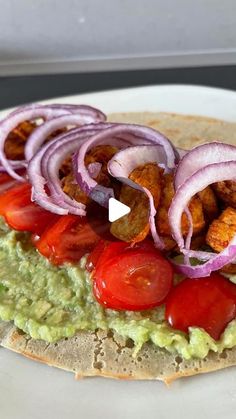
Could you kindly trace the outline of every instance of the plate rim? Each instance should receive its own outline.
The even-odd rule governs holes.
[[[209,86],[201,84],[194,84],[168,83],[160,84],[156,83],[158,84],[143,85],[127,87],[123,87],[114,89],[106,89],[102,90],[79,93],[69,94],[71,95],[54,96],[45,99],[33,101],[27,101],[17,105],[11,107],[0,109],[0,118],[6,116],[10,112],[19,107],[23,105],[27,105],[35,103],[48,104],[55,102],[65,102],[71,99],[73,100],[78,97],[79,99],[83,100],[88,98],[88,100],[94,97],[96,98],[102,96],[106,97],[112,95],[129,94],[135,92],[142,94],[143,93],[154,90],[177,90],[181,91],[183,89],[190,92],[198,93],[217,94],[221,95],[224,94],[232,97],[236,102],[236,91],[230,89],[214,86]],[[114,112],[123,112],[121,110]]]

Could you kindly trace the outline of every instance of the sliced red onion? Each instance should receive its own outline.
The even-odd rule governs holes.
[[[27,167],[27,162],[23,160],[8,160],[13,168],[14,168],[14,170],[22,169]],[[5,167],[0,165],[0,172],[6,172],[6,171]]]
[[[85,215],[85,205],[82,204],[76,201],[63,192],[59,178],[59,170],[62,163],[66,157],[78,149],[82,143],[100,130],[102,130],[111,126],[110,124],[102,123],[97,124],[92,124],[83,126],[62,134],[43,146],[34,156],[29,163],[28,170],[28,175],[33,187],[33,192],[32,199],[36,201],[38,204],[52,212],[59,214],[65,214],[70,213],[78,215]],[[45,186],[46,184],[51,194],[50,197],[45,190]]]
[[[178,271],[191,278],[199,278],[209,276],[211,272],[216,271],[222,269],[226,265],[235,261],[236,249],[236,238],[234,237],[226,248],[221,252],[208,260],[204,264],[195,266],[181,264],[175,265]]]
[[[117,152],[107,164],[108,170],[111,175],[117,178],[127,178],[134,169],[138,166],[143,165],[147,163],[155,163],[159,165],[166,166],[167,162],[166,153],[161,145],[152,145],[148,145],[132,146]]]
[[[78,114],[86,116],[91,118],[91,122],[105,122],[106,120],[106,116],[104,113],[97,109],[93,107],[86,105],[60,104],[62,103],[56,104],[46,104],[48,105],[38,104],[33,103],[31,104],[23,105],[17,108],[8,115],[13,115],[20,112],[24,110],[34,109],[38,107],[43,107],[47,109],[55,109],[60,111],[65,110],[64,114],[68,113],[69,114]]]
[[[35,129],[28,139],[25,148],[25,155],[27,162],[31,159],[49,136],[54,132],[59,129],[61,129],[70,126],[80,126],[86,124],[94,123],[95,122],[91,115],[87,115],[85,114],[77,114],[63,115],[52,119],[46,122]]]
[[[189,228],[187,236],[185,242],[185,247],[188,251],[190,249],[192,236],[193,234],[193,223],[191,214],[189,208],[187,207],[184,212],[185,212],[186,215],[189,223]],[[190,264],[189,254],[185,254],[184,256],[184,260],[185,264]]]
[[[77,151],[84,142],[89,140],[89,138],[95,135],[99,132],[108,129],[114,125],[110,123],[101,123],[95,124],[85,125],[60,135],[53,141],[42,148],[43,152],[39,151],[29,163],[29,175],[34,188],[33,198],[42,206],[48,205],[48,199],[56,205],[67,210],[71,213],[81,215],[80,205],[77,201],[73,200],[63,192],[59,178],[59,168],[66,157],[75,151]],[[109,144],[120,147],[123,146],[127,146],[129,140],[125,140],[118,138],[110,138]],[[34,181],[34,175],[36,173],[38,174],[45,179],[51,194],[49,198],[39,177],[36,183]],[[107,188],[99,185],[99,194],[103,188],[107,193]],[[111,196],[114,196],[114,191],[110,189]],[[40,195],[40,202],[37,200]],[[42,197],[47,201],[43,202]],[[85,167],[86,172],[89,170]]]
[[[188,258],[194,258],[198,259],[202,261],[206,261],[211,259],[216,256],[216,253],[204,251],[198,250],[193,250],[189,249],[187,254],[188,256]]]
[[[8,160],[5,154],[4,149],[5,142],[10,132],[16,128],[21,123],[27,120],[31,120],[41,119],[48,120],[59,117],[63,115],[68,115],[77,114],[73,117],[77,116],[76,121],[82,123],[98,122],[105,119],[105,115],[101,112],[88,106],[78,105],[45,105],[47,106],[32,104],[17,109],[0,122],[0,161],[7,172],[14,178],[20,181],[25,181],[14,169],[14,164]]]
[[[226,144],[219,142],[213,142],[205,144],[195,147],[182,157],[182,158],[177,167],[174,181],[175,189],[178,189],[179,186],[195,172],[209,164],[224,162],[229,161],[236,160],[236,147],[232,145]]]
[[[61,215],[65,215],[69,213],[68,209],[65,208],[54,203],[52,198],[46,192],[45,188],[47,184],[47,180],[43,176],[41,170],[41,160],[44,154],[49,146],[54,140],[50,143],[44,145],[36,154],[29,163],[27,173],[28,171],[28,177],[30,182],[32,186],[32,194],[31,199],[39,205],[49,211]]]
[[[194,148],[186,154],[183,157],[179,163],[175,175],[174,183],[177,190],[180,187],[182,183],[198,170],[206,166],[207,164],[218,163],[236,159],[236,147],[226,144],[218,142],[213,142],[198,146]],[[189,263],[189,258],[193,257],[197,258],[201,260],[206,260],[211,258],[212,253],[207,252],[195,251],[190,251],[190,247],[192,236],[193,231],[192,226],[192,219],[191,214],[188,209],[184,210],[188,212],[187,214],[190,225],[190,228],[186,239],[185,246],[185,263]]]
[[[166,156],[166,166],[170,169],[174,168],[178,159],[178,152],[167,138],[157,131],[140,125],[126,124],[117,124],[95,135],[89,140],[82,144],[78,152],[73,158],[74,170],[76,179],[82,190],[90,196],[94,200],[103,206],[108,207],[108,200],[115,195],[110,188],[106,188],[100,185],[90,176],[88,171],[85,166],[85,161],[84,161],[86,153],[93,147],[97,145],[109,144],[117,138],[119,142],[122,139],[128,143],[127,145],[142,145],[149,144],[162,146]]]
[[[115,154],[108,164],[108,170],[111,175],[121,182],[130,186],[143,192],[148,196],[150,209],[149,220],[150,228],[155,245],[160,249],[164,249],[165,246],[164,243],[157,233],[155,218],[156,212],[152,194],[147,188],[143,187],[132,181],[129,178],[130,173],[137,167],[144,164],[149,163],[155,163],[159,165],[166,166],[167,160],[165,152],[161,145],[145,145],[143,146],[135,146],[122,150]]]
[[[58,109],[65,109],[69,111],[70,113],[75,114],[79,114],[85,118],[89,118],[89,123],[106,122],[106,116],[103,112],[96,108],[92,107],[88,105],[80,104],[81,105],[65,104],[52,104],[48,105],[44,106],[47,107]]]
[[[173,199],[169,211],[169,221],[173,236],[183,254],[193,257],[199,257],[199,252],[187,249],[185,245],[181,230],[181,217],[190,200],[194,195],[213,183],[227,180],[235,178],[236,168],[236,161],[228,161],[224,162],[210,164],[196,171],[179,186]],[[222,268],[226,264],[230,263],[235,260],[236,254],[236,234],[235,236],[224,250],[218,254],[215,254],[212,258],[212,253],[210,254],[209,259],[205,264],[196,266],[184,265],[180,265],[179,268],[183,273],[191,277],[209,276],[211,272]],[[213,153],[213,159],[215,159],[215,155]],[[225,158],[228,158],[227,153]],[[205,261],[207,258],[206,254]]]
[[[19,181],[24,181],[25,179],[21,176],[17,174],[12,165],[7,158],[5,154],[4,149],[5,142],[10,132],[16,128],[19,124],[27,120],[34,120],[39,118],[48,119],[59,116],[63,114],[68,113],[70,111],[48,108],[44,107],[35,105],[35,106],[26,107],[22,110],[17,109],[17,112],[11,114],[0,122],[0,160],[5,169],[11,176]]]
[[[100,171],[102,167],[102,164],[98,162],[93,162],[88,165],[88,171],[91,177],[94,179],[98,176]]]
[[[162,250],[165,248],[165,244],[159,235],[156,228],[155,218],[156,212],[153,196],[147,188],[143,187],[143,190],[146,194],[148,196],[150,209],[149,222],[151,232],[155,245],[158,249]]]
[[[72,136],[68,142],[68,138],[55,142],[52,147],[48,147],[47,153],[42,160],[42,172],[44,176],[47,180],[47,185],[51,191],[51,195],[55,202],[62,206],[62,199],[65,203],[69,201],[70,206],[72,204],[71,199],[66,194],[62,193],[61,185],[58,177],[59,169],[64,159],[69,155],[78,151],[81,146],[87,141],[89,141],[90,137],[95,136],[99,131],[111,128],[110,127],[110,124],[99,124],[91,124],[90,126],[86,126],[82,127],[75,132],[73,139]],[[110,145],[118,146],[122,146],[121,140],[114,138],[110,140]],[[112,197],[114,196],[113,190],[99,185],[99,191],[105,191],[109,190]],[[73,202],[77,207],[78,203],[73,200]],[[86,173],[89,173],[88,169],[85,167]],[[92,179],[95,183],[97,186],[97,182]],[[126,141],[124,145],[127,145]],[[81,183],[79,185],[81,188]],[[69,210],[72,211],[72,208]]]

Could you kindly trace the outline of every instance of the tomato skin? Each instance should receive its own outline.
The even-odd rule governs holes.
[[[4,172],[2,173],[0,173],[0,195],[9,190],[17,186],[22,185],[22,183],[15,179],[11,177],[8,173]],[[24,176],[25,174],[25,169],[20,169],[17,171],[19,175]]]
[[[14,180],[8,173],[4,172],[0,173],[0,185],[5,184],[3,183],[8,183],[9,181]]]
[[[221,275],[217,273],[212,273],[209,277],[194,279],[185,279],[173,288],[167,299],[166,304],[165,317],[169,324],[175,329],[187,332],[189,327],[202,327],[213,339],[218,340],[228,323],[236,317],[236,286]]]
[[[131,248],[127,243],[121,242],[116,242],[107,245],[103,253],[98,260],[95,268],[92,274],[93,280],[93,289],[95,297],[103,306],[117,310],[146,310],[161,305],[164,301],[172,286],[173,280],[173,269],[170,263],[155,249],[154,245],[144,243],[140,243]]]
[[[46,227],[57,220],[59,216],[48,211],[42,208],[35,203],[31,201],[31,185],[27,183],[22,183],[11,189],[7,191],[0,196],[0,213],[5,219],[8,225],[12,228],[19,231],[26,231],[38,234],[39,236],[44,231]]]
[[[1,194],[13,187],[19,184],[19,183],[15,178],[14,180],[11,176],[4,172],[5,173],[0,173],[0,194]]]
[[[102,266],[103,262],[103,260],[106,261],[111,258],[112,258],[116,255],[119,254],[126,249],[129,248],[129,244],[124,242],[115,241],[111,242],[111,241],[100,240],[90,254],[89,254],[86,265],[86,269],[91,273],[98,264]]]
[[[1,216],[5,216],[7,205],[12,202],[12,200],[19,196],[20,196],[25,193],[30,191],[30,185],[27,183],[18,183],[18,184],[9,190],[4,191],[0,196],[0,214]]]
[[[0,215],[2,215],[9,226],[14,229],[20,231],[27,231],[33,233],[32,238],[32,242],[37,249],[54,264],[59,265],[67,261],[79,261],[84,254],[90,252],[101,238],[100,233],[106,237],[110,237],[109,228],[110,224],[101,212],[95,217],[90,208],[90,218],[89,222],[86,217],[81,217],[73,215],[63,216],[54,214],[44,209],[35,203],[31,201],[31,185],[26,182],[23,183],[19,183],[14,187],[6,191],[0,195]],[[8,180],[8,175],[3,177],[3,182]]]
[[[103,219],[97,218],[93,224],[93,226],[89,223],[86,217],[82,217],[75,215],[66,215],[64,216],[60,216],[60,219],[46,230],[39,239],[35,236],[34,243],[39,252],[50,260],[50,262],[56,265],[60,265],[66,262],[78,261],[87,253],[91,252],[96,245],[100,240],[99,232],[108,229]]]
[[[90,273],[99,263],[99,266],[111,259],[112,259],[121,253],[127,250],[132,250],[136,249],[145,250],[149,252],[154,252],[156,255],[159,251],[154,247],[152,242],[148,239],[144,241],[132,245],[129,243],[121,241],[118,241],[113,238],[113,240],[100,240],[96,246],[93,250],[89,255],[87,261],[86,268]],[[161,253],[158,254],[161,255]]]
[[[109,242],[103,241],[105,240],[100,240],[92,251],[88,256],[86,263],[86,270],[90,272],[92,272],[97,264],[99,259],[104,251]]]

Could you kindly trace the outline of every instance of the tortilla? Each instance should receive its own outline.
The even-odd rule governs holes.
[[[194,359],[187,361],[176,354],[172,354],[150,343],[145,344],[136,357],[133,357],[133,344],[131,340],[126,340],[111,331],[107,333],[99,330],[95,332],[79,332],[72,338],[66,338],[52,344],[39,340],[33,339],[8,322],[0,322],[0,342],[2,346],[30,358],[74,373],[77,378],[88,376],[99,376],[128,379],[156,379],[161,380],[168,384],[180,377],[213,371],[236,365],[236,347],[230,350],[225,350],[222,354],[210,352],[204,360]],[[133,113],[123,114],[113,114],[109,116],[109,121],[138,123],[150,126],[160,131],[169,137],[177,146],[188,149],[194,146],[208,141],[217,140],[233,144],[236,144],[236,124],[203,117],[188,116],[164,113]]]
[[[19,353],[34,360],[75,373],[77,379],[87,376],[99,376],[123,379],[149,380],[156,379],[164,381],[167,385],[177,378],[216,370],[235,365],[236,361],[236,346],[234,349],[225,351],[221,354],[211,352],[204,360],[194,359],[187,361],[183,360],[179,355],[169,353],[150,344],[145,344],[136,357],[133,357],[133,346],[132,341],[126,341],[119,336],[111,332],[107,333],[103,331],[91,332],[79,332],[73,337],[69,339],[63,339],[55,343],[49,344],[45,341],[32,339],[24,333],[12,326],[6,333],[2,341],[2,346]]]
[[[192,116],[168,113],[160,112],[156,113],[148,112],[142,113],[120,113],[109,115],[109,120],[115,122],[134,123],[149,126],[161,132],[165,135],[177,146],[184,149],[190,149],[197,145],[212,141],[220,141],[235,145],[236,143],[236,123],[229,122],[200,116]]]

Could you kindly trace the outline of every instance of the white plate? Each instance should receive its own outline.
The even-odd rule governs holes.
[[[135,382],[96,378],[75,381],[72,374],[31,361],[1,348],[0,353],[0,416],[4,419],[40,419],[44,418],[57,419],[65,417],[70,419],[77,418],[85,419],[96,418],[108,419],[113,418],[131,419],[150,418],[198,418],[231,419],[235,418],[236,400],[236,372],[235,368],[179,380],[172,385],[170,389],[166,388],[164,384],[159,382]],[[236,92],[199,86],[164,85],[127,89],[53,99],[49,102],[85,103],[99,107],[105,112],[128,111],[167,111],[191,114],[196,114],[219,118],[231,121],[236,121]]]

